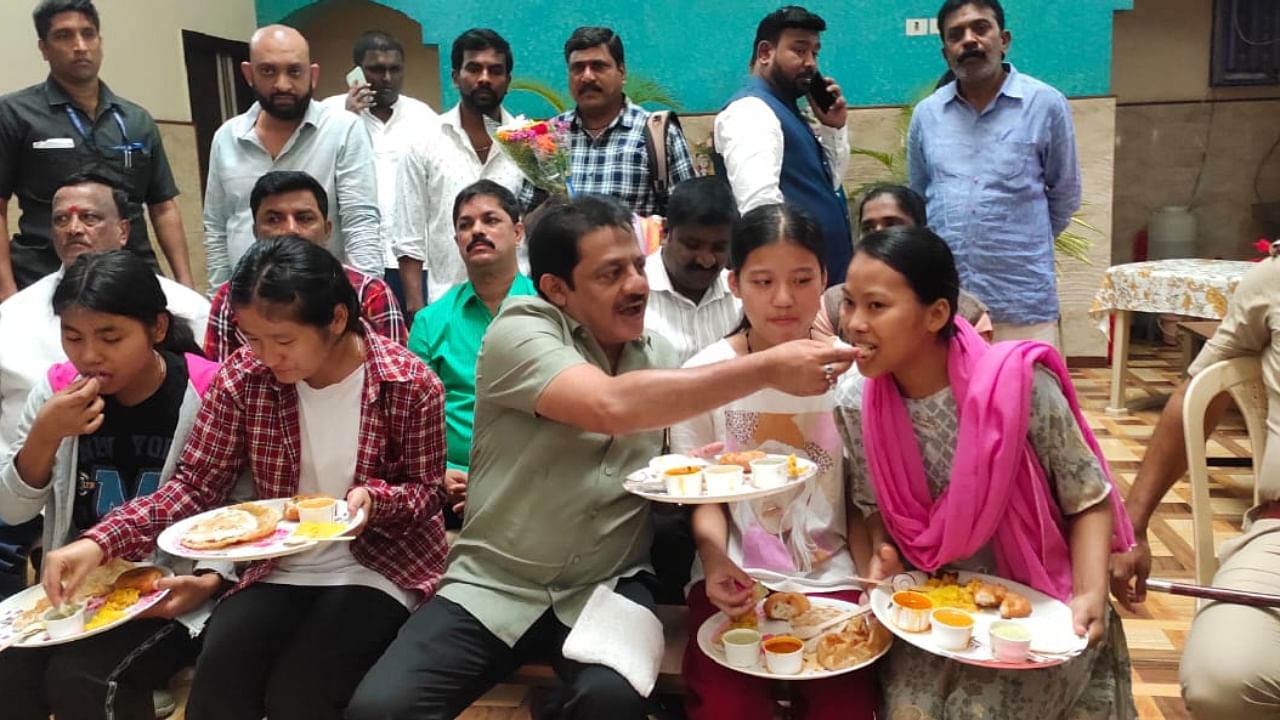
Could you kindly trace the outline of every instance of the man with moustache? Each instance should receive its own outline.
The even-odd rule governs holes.
[[[606,195],[618,198],[635,214],[643,217],[665,212],[667,198],[654,184],[648,161],[647,140],[648,112],[628,99],[624,92],[626,73],[624,49],[621,37],[608,27],[578,27],[565,43],[564,55],[568,71],[569,90],[577,106],[554,118],[568,125],[571,182],[576,193]],[[696,175],[687,142],[679,126],[673,123],[667,127],[665,140],[669,188]],[[536,188],[526,180],[520,194],[523,207],[534,208],[546,198],[546,193]]]
[[[700,351],[731,333],[742,319],[741,303],[728,288],[726,267],[732,229],[739,216],[732,191],[720,178],[708,176],[691,179],[674,188],[669,203],[661,249],[646,259],[645,270],[650,289],[645,322],[646,330],[662,336],[674,346],[679,367]]]
[[[52,197],[62,180],[73,173],[90,171],[111,179],[125,190],[131,203],[130,233],[126,248],[158,269],[141,209],[145,205],[159,244],[177,281],[192,287],[185,232],[176,199],[178,192],[158,129],[146,109],[114,94],[99,77],[103,53],[99,14],[91,0],[42,0],[32,12],[40,50],[50,69],[47,80],[0,98],[0,236],[0,302],[60,267],[50,223]],[[21,211],[18,234],[10,240],[6,232],[9,198],[16,194]]]
[[[564,642],[599,584],[652,612],[648,559],[651,537],[650,502],[623,490],[622,479],[661,452],[662,428],[767,387],[805,396],[826,392],[854,355],[852,350],[813,340],[799,340],[711,366],[677,370],[670,344],[643,329],[648,287],[629,209],[613,197],[583,196],[549,209],[531,233],[529,254],[536,297],[507,298],[486,334],[476,365],[476,399],[466,517],[437,594],[410,617],[391,646],[365,677],[347,709],[350,720],[415,717],[425,720],[453,718],[521,663],[534,658],[547,659],[566,686],[547,716],[575,719],[639,720],[647,717],[645,697],[614,668],[565,658]]]
[[[429,301],[434,302],[467,277],[465,265],[457,250],[452,219],[453,201],[465,187],[486,178],[514,192],[519,188],[524,175],[492,137],[492,130],[514,119],[501,105],[510,83],[514,59],[509,43],[491,28],[470,28],[455,39],[451,51],[451,76],[460,101],[440,117],[439,130],[425,135],[410,145],[401,164],[392,230],[393,243],[404,285],[405,308],[410,318]]]
[[[817,59],[821,46],[819,34],[827,29],[824,19],[802,7],[789,5],[765,16],[757,26],[748,79],[715,120],[713,141],[742,214],[759,205],[788,202],[805,209],[817,222],[824,235],[824,263],[829,285],[842,285],[852,254],[852,230],[842,185],[849,161],[850,147],[846,130],[847,106],[839,86],[831,79],[817,75]],[[835,100],[826,110],[811,100],[808,107],[818,122],[812,126],[801,113],[797,100],[811,93],[814,83],[821,83]]]
[[[1062,93],[1003,62],[1012,41],[999,0],[947,0],[937,14],[943,55],[956,77],[917,105],[908,131],[908,162],[911,187],[925,197],[931,227],[952,247],[963,286],[987,305],[994,325],[994,340],[1034,339],[1056,344],[1059,313],[1053,242],[1068,226],[1081,201],[1081,183],[1071,110]]]
[[[404,301],[398,263],[392,248],[391,223],[397,198],[396,183],[400,161],[415,138],[434,132],[438,116],[426,103],[401,93],[405,77],[404,48],[397,39],[385,32],[376,30],[363,33],[353,46],[353,63],[363,71],[367,83],[351,86],[346,93],[326,98],[321,104],[332,110],[353,112],[360,118],[371,139],[377,176],[377,193],[384,253],[385,280],[403,306]]]
[[[240,67],[257,100],[245,113],[225,122],[216,132],[211,147],[204,213],[209,282],[212,289],[229,280],[233,266],[254,241],[250,197],[255,181],[270,170],[299,170],[320,181],[329,197],[328,217],[336,219],[334,236],[329,248],[346,264],[374,277],[382,277],[385,263],[379,228],[380,218],[375,196],[376,174],[370,137],[354,113],[330,110],[310,101],[320,68],[311,62],[308,43],[296,29],[279,24],[258,29],[250,39],[250,60]]]
[[[250,195],[251,212],[254,219],[253,235],[259,241],[282,237],[299,237],[321,247],[327,246],[332,232],[332,221],[327,217],[328,198],[324,188],[311,176],[299,171],[271,171],[257,180]],[[365,274],[349,266],[344,266],[345,273],[357,296],[362,317],[375,332],[402,345],[407,341],[407,330],[403,317],[390,288],[383,279]],[[247,343],[237,324],[235,311],[230,299],[230,283],[224,283],[213,292],[207,333],[204,337],[203,348],[207,358],[222,362]]]
[[[518,270],[517,249],[522,243],[524,231],[517,201],[510,189],[485,178],[464,188],[454,201],[452,214],[456,235],[455,247],[466,268],[467,280],[456,286],[416,315],[407,346],[437,374],[445,390],[445,422],[447,449],[445,489],[450,499],[445,509],[446,529],[459,528],[468,479],[475,398],[476,361],[486,332],[506,298],[535,295],[532,281]]]

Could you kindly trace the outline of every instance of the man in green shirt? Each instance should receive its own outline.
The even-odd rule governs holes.
[[[517,248],[524,237],[518,202],[509,189],[491,180],[479,180],[463,189],[454,201],[453,216],[456,243],[465,265],[468,279],[417,313],[412,323],[408,347],[437,374],[445,388],[445,425],[447,446],[446,489],[450,499],[445,511],[446,528],[459,528],[469,469],[475,396],[476,362],[485,333],[502,303],[507,297],[535,295],[531,280],[517,271]]]
[[[521,663],[535,658],[548,660],[566,686],[550,715],[566,718],[636,720],[646,717],[646,699],[613,668],[565,659],[561,647],[594,589],[602,584],[643,607],[653,609],[648,561],[652,533],[648,502],[623,490],[622,479],[661,451],[661,429],[768,387],[799,395],[824,394],[853,360],[853,350],[814,340],[799,340],[714,365],[679,370],[670,343],[643,330],[648,286],[629,211],[616,199],[587,195],[548,210],[531,233],[529,256],[537,297],[509,298],[491,325],[477,361],[475,414],[466,517],[436,596],[418,609],[360,684],[347,710],[350,720],[453,718]]]

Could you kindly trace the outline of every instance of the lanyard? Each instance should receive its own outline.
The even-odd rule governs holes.
[[[117,108],[111,107],[110,112],[121,133],[122,139],[122,144],[108,148],[121,151],[124,156],[124,164],[126,169],[132,169],[132,152],[144,150],[143,144],[139,142],[130,142],[127,133],[126,127],[122,117]],[[78,132],[88,145],[96,147],[96,143],[93,138],[90,129],[86,127],[78,112],[69,103],[65,107],[68,116]]]

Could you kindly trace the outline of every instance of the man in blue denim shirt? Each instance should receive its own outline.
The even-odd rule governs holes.
[[[1004,27],[1004,12],[998,0],[946,0],[938,15],[943,54],[956,78],[917,105],[908,134],[908,161],[911,186],[926,198],[931,225],[950,245],[956,257],[963,286],[989,306],[997,340],[1028,338],[1056,343],[1059,312],[1054,263],[1054,238],[1066,228],[1080,204],[1081,186],[1070,107],[1062,93],[1003,62],[1012,37]]]

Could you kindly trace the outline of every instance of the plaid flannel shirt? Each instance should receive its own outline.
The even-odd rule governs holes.
[[[575,194],[596,194],[617,197],[637,215],[644,217],[656,214],[658,208],[650,176],[645,136],[648,111],[626,99],[623,110],[597,138],[593,138],[580,125],[575,108],[556,117],[569,124],[570,158],[570,180]],[[696,175],[687,142],[680,128],[673,123],[667,129],[666,144],[670,188]],[[520,201],[527,210],[540,204],[547,195],[525,179],[521,189]]]
[[[406,349],[370,331],[366,323],[364,333],[367,349],[357,459],[353,485],[368,489],[373,507],[368,525],[350,547],[356,560],[406,589],[420,591],[425,599],[432,596],[445,567],[446,545],[441,510],[445,497],[443,482],[446,452],[443,423],[443,388],[434,374]],[[290,497],[297,493],[301,448],[296,387],[278,383],[267,368],[245,347],[231,356],[214,375],[172,479],[151,494],[122,505],[84,534],[111,556],[139,557],[151,552],[158,534],[173,523],[223,504],[246,466],[252,473],[257,497],[264,499]],[[275,560],[252,562],[240,574],[237,591],[269,575]]]
[[[358,296],[362,316],[376,333],[401,345],[406,345],[408,332],[401,310],[393,293],[382,279],[369,276],[349,266],[344,266],[347,276]],[[234,310],[229,300],[229,283],[223,283],[217,290],[212,299],[204,342],[205,355],[216,361],[224,361],[247,342],[237,325]]]

